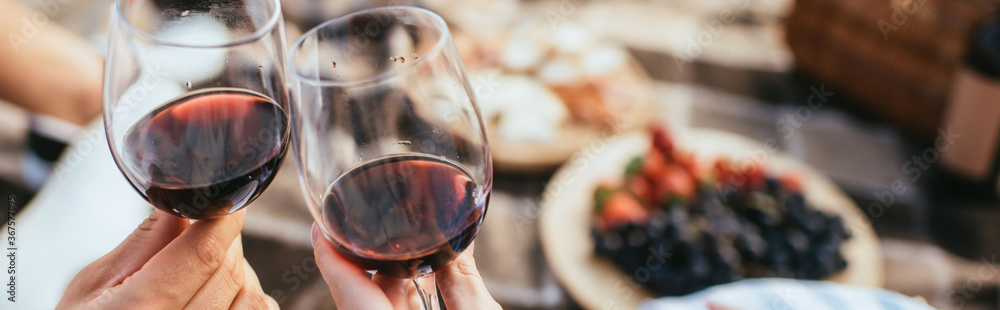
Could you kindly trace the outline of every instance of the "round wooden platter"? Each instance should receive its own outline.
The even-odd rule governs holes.
[[[523,142],[511,143],[494,138],[490,140],[491,151],[496,169],[507,172],[522,173],[541,173],[553,171],[579,151],[596,142],[615,134],[613,129],[574,123],[564,125],[559,129],[558,136],[552,143],[540,144],[533,142]],[[643,128],[649,124],[649,118],[652,104],[646,103],[636,108],[637,112],[625,117],[629,121],[619,130],[625,132]],[[488,136],[499,137],[495,124],[491,122],[487,127]]]
[[[575,153],[593,143],[619,132],[625,132],[645,128],[652,119],[654,104],[651,97],[650,79],[643,69],[634,59],[630,58],[628,68],[623,74],[622,79],[630,81],[629,86],[635,89],[635,105],[617,115],[615,125],[608,127],[569,121],[561,126],[553,142],[542,144],[534,142],[508,142],[500,138],[495,122],[487,120],[487,134],[491,137],[490,146],[495,168],[501,171],[526,174],[551,172],[572,157]]]
[[[541,205],[540,236],[546,259],[557,277],[575,300],[586,309],[607,309],[610,305],[621,309],[635,309],[645,299],[654,297],[633,281],[632,277],[604,258],[595,256],[591,234],[592,216],[592,193],[599,184],[620,182],[624,168],[630,159],[647,151],[651,144],[649,134],[644,132],[627,134],[601,143],[596,143],[574,156],[554,175],[545,191]],[[883,262],[878,242],[869,222],[852,201],[827,178],[803,164],[748,138],[727,132],[705,129],[689,129],[675,137],[679,148],[692,152],[701,163],[723,156],[738,164],[753,158],[761,158],[768,173],[773,175],[793,171],[802,175],[805,195],[809,204],[826,213],[841,215],[852,238],[841,246],[848,264],[847,269],[825,280],[858,286],[881,287],[884,282]]]

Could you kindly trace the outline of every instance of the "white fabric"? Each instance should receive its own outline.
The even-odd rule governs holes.
[[[682,297],[667,297],[644,302],[638,309],[643,310],[708,310],[708,303],[733,309],[778,310],[837,310],[848,309],[881,310],[930,310],[934,308],[922,302],[895,292],[880,289],[850,286],[827,282],[784,279],[752,279],[711,287],[705,290]]]

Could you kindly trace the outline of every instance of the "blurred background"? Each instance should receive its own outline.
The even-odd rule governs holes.
[[[670,0],[438,0],[393,2],[348,0],[283,0],[288,42],[322,21],[361,9],[389,5],[415,5],[440,13],[450,25],[491,129],[497,172],[490,210],[476,243],[476,258],[490,292],[506,309],[577,309],[584,306],[551,267],[558,263],[544,253],[539,224],[543,194],[554,173],[572,154],[594,142],[659,124],[679,133],[689,128],[712,128],[770,144],[829,178],[872,223],[881,253],[874,256],[885,277],[874,285],[912,296],[920,296],[939,309],[997,309],[1000,305],[1000,277],[981,271],[995,269],[1000,248],[1000,153],[1000,24],[996,19],[999,0],[749,0],[690,1]],[[30,210],[89,203],[85,195],[97,195],[105,203],[132,204],[139,214],[152,210],[126,184],[107,154],[107,150],[97,112],[80,109],[84,121],[70,120],[0,102],[0,195],[17,198],[19,222],[28,227],[35,219],[55,214]],[[257,271],[263,286],[285,309],[330,309],[334,304],[314,265],[308,234],[312,220],[301,196],[294,160],[288,159],[271,187],[250,207],[244,230],[245,256]],[[31,39],[31,28],[62,27],[98,55],[105,48],[109,2],[104,0],[20,0],[35,12],[10,21],[23,39]],[[96,246],[67,261],[62,280],[109,248]],[[84,86],[100,88],[101,71],[62,71]],[[0,65],[0,70],[18,70],[23,67]],[[59,63],[39,61],[31,68]],[[91,231],[88,238],[101,239],[99,232]],[[142,218],[121,225],[132,228]],[[114,245],[123,234],[105,243]],[[128,198],[106,200],[114,194]]]

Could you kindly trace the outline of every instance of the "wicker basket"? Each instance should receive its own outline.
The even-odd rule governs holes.
[[[934,135],[947,101],[954,72],[961,63],[969,38],[981,25],[995,14],[999,0],[798,0],[792,13],[787,20],[787,41],[795,56],[797,68],[826,86],[828,90],[844,94],[865,108],[914,133],[926,136]]]

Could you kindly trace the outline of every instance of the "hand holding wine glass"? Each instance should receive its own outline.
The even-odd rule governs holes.
[[[71,282],[56,309],[274,309],[278,308],[277,302],[263,292],[256,274],[244,258],[239,234],[245,212],[238,212],[228,217],[194,222],[168,214],[156,209],[144,222],[114,250],[82,269]]]
[[[332,295],[338,309],[407,309],[419,307],[411,303],[420,300],[412,296],[418,293],[413,285],[407,280],[375,274],[370,282],[367,272],[349,261],[334,250],[335,246],[324,238],[318,237],[320,233],[314,225],[313,232],[313,243],[317,264],[321,273],[331,290]],[[473,259],[474,245],[471,245],[451,263],[436,272],[435,281],[440,290],[447,309],[502,309],[488,292]],[[426,283],[427,288],[436,283]]]
[[[221,309],[277,308],[277,303],[264,293],[254,272],[244,258],[240,234],[245,212],[240,211],[255,199],[271,181],[285,153],[289,132],[283,58],[284,37],[280,3],[276,0],[200,0],[117,0],[112,15],[106,66],[104,124],[111,153],[123,176],[157,210],[117,248],[83,269],[70,284],[58,307],[62,309]]]
[[[448,269],[473,241],[485,216],[492,187],[492,164],[483,120],[447,26],[440,17],[427,10],[409,7],[387,7],[361,11],[326,22],[310,30],[290,49],[288,63],[291,72],[290,95],[292,99],[293,143],[306,201],[321,234],[329,243],[317,249],[317,258],[332,272],[343,270],[356,277],[339,278],[328,274],[330,282],[349,291],[370,285],[345,282],[361,277],[342,264],[344,259],[375,275],[378,284],[386,284],[389,277],[411,281],[424,309],[435,308],[434,287],[420,282],[433,282],[434,272]],[[422,286],[430,288],[431,294],[423,293]]]

